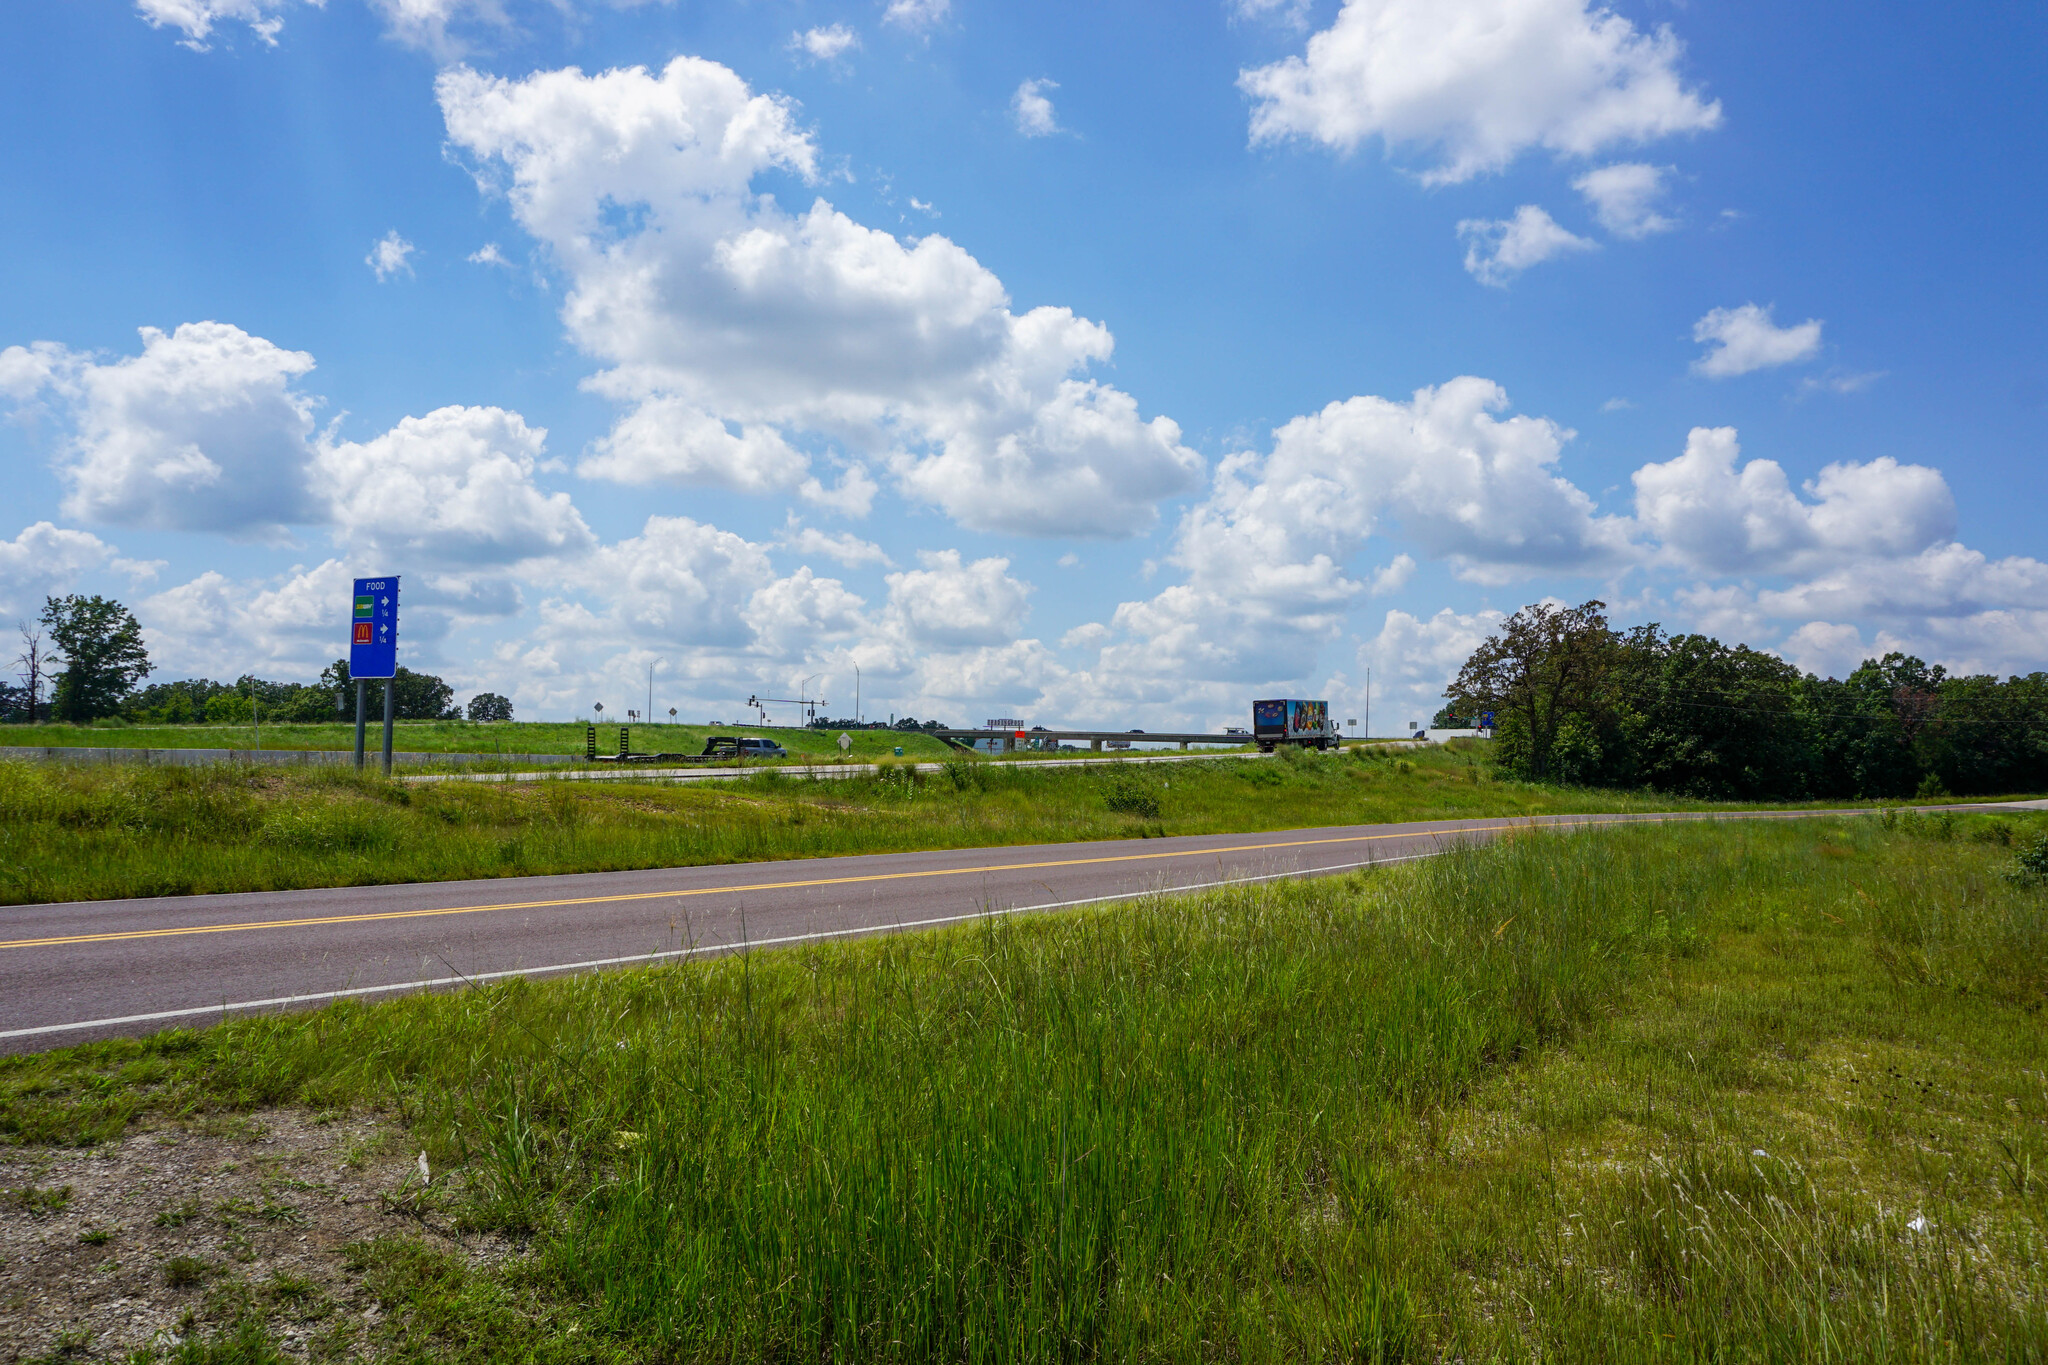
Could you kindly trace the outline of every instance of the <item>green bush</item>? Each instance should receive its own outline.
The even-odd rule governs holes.
[[[2018,854],[2011,879],[2022,885],[2037,886],[2048,882],[2048,833],[2037,837]]]
[[[1162,809],[1159,791],[1149,783],[1133,775],[1119,773],[1106,784],[1104,803],[1110,811],[1149,819],[1160,819]]]

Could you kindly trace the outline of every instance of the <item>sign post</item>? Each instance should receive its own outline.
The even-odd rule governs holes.
[[[358,771],[364,766],[365,714],[365,680],[386,679],[383,694],[382,773],[388,778],[392,768],[396,661],[399,585],[399,576],[354,579],[351,629],[350,674],[357,682],[357,716],[355,762]]]

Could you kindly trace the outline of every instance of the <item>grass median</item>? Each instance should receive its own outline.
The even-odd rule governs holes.
[[[941,848],[1276,829],[1392,820],[1694,807],[1696,803],[1496,782],[1475,754],[1436,749],[1405,755],[1287,751],[1280,756],[1046,770],[957,756],[938,773],[919,772],[908,759],[867,776],[813,779],[774,772],[732,783],[680,785],[646,781],[407,784],[337,769],[66,767],[0,761],[0,904],[503,877]]]
[[[2040,1013],[2048,996],[2048,892],[2018,876],[2014,851],[2048,825],[2022,817],[1972,815],[1542,833],[1365,876],[1259,887],[919,934],[320,1011],[0,1062],[0,1133],[17,1144],[89,1141],[192,1114],[272,1106],[389,1111],[440,1172],[438,1218],[514,1240],[519,1254],[487,1266],[406,1234],[360,1243],[326,1293],[383,1308],[331,1342],[335,1350],[448,1360],[1085,1359],[2041,1360],[2048,1351],[2048,1097]],[[276,1330],[285,1310],[223,1293],[192,1339]]]
[[[250,724],[133,724],[109,718],[89,724],[50,723],[0,726],[0,756],[10,747],[275,750],[351,751],[354,743],[354,722],[312,723]],[[474,722],[462,720],[395,721],[394,750],[409,752],[476,754],[583,754],[587,746],[584,722]],[[796,755],[823,758],[838,756],[837,731],[771,727],[628,722],[633,751],[699,753],[711,735],[749,735],[772,739]],[[859,729],[848,731],[853,757],[869,759],[891,754],[895,746],[926,760],[945,757],[951,750],[942,741],[922,732]],[[596,725],[599,754],[616,753],[618,721]],[[381,713],[369,718],[366,745],[373,754],[381,745]]]

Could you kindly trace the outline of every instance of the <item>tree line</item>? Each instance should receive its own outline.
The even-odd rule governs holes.
[[[139,624],[126,606],[102,596],[49,597],[35,624],[19,623],[21,651],[14,662],[19,685],[0,684],[0,720],[30,723],[43,720],[83,723],[109,717],[150,724],[301,723],[353,720],[356,702],[347,659],[338,659],[312,684],[265,680],[248,673],[230,683],[198,678],[144,684],[156,667],[149,658]],[[510,721],[513,703],[497,693],[477,693],[463,709],[454,705],[454,689],[440,677],[399,666],[392,680],[395,718],[410,720],[455,719]],[[369,681],[366,702],[370,717],[381,721],[384,681]]]
[[[1957,676],[1901,652],[1866,661],[1845,679],[1816,677],[1771,654],[1698,634],[1667,634],[1656,622],[1617,631],[1597,599],[1575,607],[1538,604],[1523,608],[1475,650],[1451,685],[1439,723],[1472,722],[1480,713],[1494,713],[1497,764],[1518,777],[1566,784],[1639,788],[1710,799],[1838,799],[2048,791],[2048,672],[2009,677]]]

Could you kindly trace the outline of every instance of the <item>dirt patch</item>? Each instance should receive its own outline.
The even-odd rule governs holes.
[[[277,1342],[295,1357],[343,1357],[377,1320],[378,1308],[345,1264],[344,1248],[365,1239],[396,1234],[417,1236],[474,1262],[499,1259],[507,1250],[490,1239],[456,1236],[440,1213],[443,1177],[422,1186],[419,1154],[395,1123],[372,1116],[320,1117],[282,1109],[158,1128],[93,1148],[0,1148],[0,1361],[118,1359],[140,1347],[166,1348],[260,1308]]]

